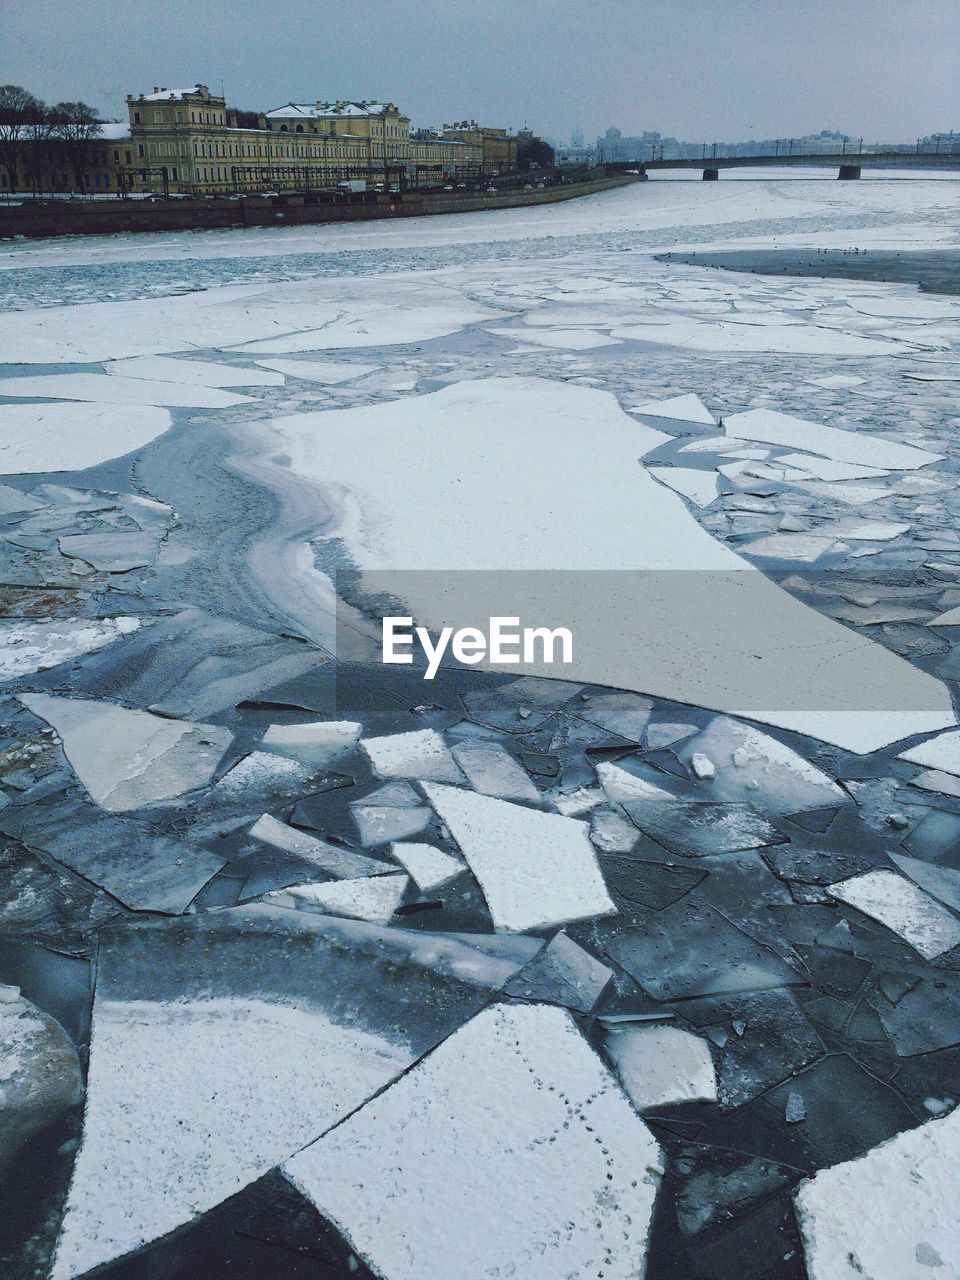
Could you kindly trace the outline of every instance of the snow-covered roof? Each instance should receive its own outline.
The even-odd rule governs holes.
[[[104,122],[101,127],[101,138],[108,141],[124,139],[130,137],[130,127],[128,123],[118,122]]]
[[[198,84],[190,88],[175,90],[163,88],[150,94],[142,95],[137,99],[147,102],[154,101],[179,101],[188,96],[195,96],[205,87]]]
[[[397,108],[391,104],[375,102],[360,103],[352,102],[318,102],[309,104],[289,103],[265,113],[267,119],[276,118],[306,118],[313,119],[335,117],[366,117],[383,115],[384,111],[396,112]]]

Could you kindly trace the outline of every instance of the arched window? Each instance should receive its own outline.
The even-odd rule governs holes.
[[[298,124],[296,127],[296,132],[298,133],[302,133],[304,132],[304,128],[302,124]]]
[[[287,132],[288,130],[288,126],[284,124],[283,123],[280,127],[280,131],[283,132]]]

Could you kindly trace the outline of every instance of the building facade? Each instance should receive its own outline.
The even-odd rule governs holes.
[[[411,131],[411,121],[392,103],[366,100],[286,104],[258,115],[257,127],[239,127],[223,98],[199,84],[188,90],[171,90],[156,86],[151,94],[128,95],[129,141],[113,145],[120,171],[116,179],[130,191],[167,189],[174,194],[224,195],[245,191],[324,189],[353,179],[387,185],[410,181],[480,178],[489,172],[513,172],[516,167],[516,143],[505,130],[452,127],[439,131]]]

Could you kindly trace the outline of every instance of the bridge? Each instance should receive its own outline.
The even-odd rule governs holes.
[[[667,169],[700,169],[704,180],[717,180],[721,168],[802,166],[811,167],[838,167],[838,178],[845,180],[859,179],[863,168],[960,169],[960,153],[953,151],[923,150],[910,148],[871,151],[867,150],[837,150],[826,152],[804,152],[787,147],[785,142],[784,149],[761,155],[723,155],[716,145],[704,147],[701,157],[665,157],[661,148],[658,155],[654,147],[650,159],[605,164],[608,171],[636,171],[644,178],[650,170]]]

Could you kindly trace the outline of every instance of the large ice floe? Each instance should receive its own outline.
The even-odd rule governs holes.
[[[556,1276],[599,1274],[625,1280],[640,1274],[660,1173],[659,1147],[565,1011],[538,1005],[525,1008],[501,1004],[478,1015],[381,1096],[286,1163],[285,1173],[341,1229],[362,1258],[389,1280],[478,1280],[512,1272],[537,1280],[555,1280]]]
[[[52,1277],[65,1280],[121,1256],[193,1219],[320,1137],[481,1009],[491,995],[539,949],[538,941],[421,934],[264,906],[254,906],[162,923],[147,923],[113,932],[101,945],[84,1129]],[[581,1106],[604,1082],[604,1071],[571,1026],[573,1062],[567,1087],[580,1089]],[[631,1177],[643,1177],[645,1160],[656,1162],[656,1145],[634,1120],[647,1148],[629,1143]],[[619,1125],[632,1119],[621,1097],[607,1084]],[[637,1192],[647,1221],[654,1191]],[[405,971],[403,983],[389,980],[397,965]],[[584,1134],[590,1154],[600,1149]]]
[[[802,1186],[796,1200],[810,1280],[841,1280],[845,1277],[868,1276],[873,1280],[928,1280],[932,1276],[956,1274],[960,1250],[960,1110],[906,1132],[855,1160],[823,1170]]]
[[[334,512],[333,529],[360,570],[374,573],[381,591],[390,582],[422,625],[516,615],[543,625],[568,625],[576,638],[572,663],[551,674],[656,694],[766,721],[862,752],[914,733],[940,729],[956,722],[945,686],[888,651],[793,599],[702,529],[679,498],[650,476],[641,458],[670,438],[627,417],[608,393],[534,378],[469,380],[412,401],[274,418],[262,443],[275,459],[274,482],[280,487],[287,469],[320,489]],[[832,429],[831,434],[876,457],[883,442]],[[903,466],[920,466],[934,456],[891,442]],[[583,476],[598,499],[584,498]],[[316,612],[302,624],[317,628]]]
[[[169,411],[149,404],[107,406],[94,404],[5,404],[0,404],[0,474],[76,471],[125,455],[143,447],[165,432],[171,424]]]

